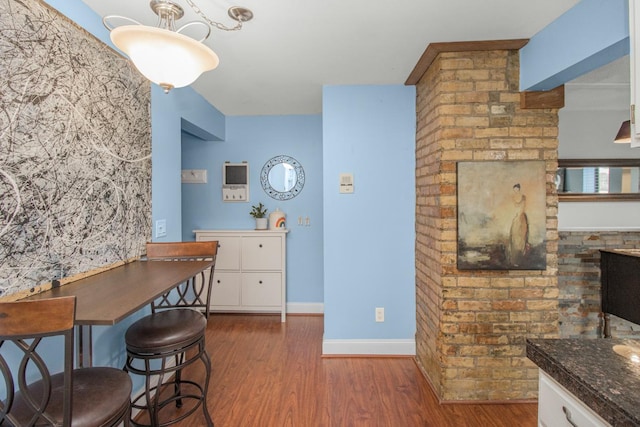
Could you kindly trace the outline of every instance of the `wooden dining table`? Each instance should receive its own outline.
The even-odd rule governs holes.
[[[95,325],[114,325],[141,309],[163,294],[171,290],[189,278],[194,276],[212,266],[215,261],[154,261],[138,260],[48,290],[25,298],[27,300],[72,296],[76,296],[76,311],[75,324],[78,328],[76,349],[78,366],[85,367],[92,366],[93,362],[92,334],[91,327]]]

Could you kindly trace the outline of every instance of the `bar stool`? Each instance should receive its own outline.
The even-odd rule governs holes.
[[[160,262],[182,260],[213,260],[212,267],[178,286],[175,292],[169,292],[151,304],[152,313],[133,323],[126,331],[125,338],[127,356],[124,371],[145,377],[145,392],[132,401],[132,408],[148,412],[150,424],[141,424],[132,419],[132,424],[136,426],[167,426],[187,418],[201,406],[208,426],[214,426],[206,403],[211,367],[210,359],[205,348],[205,337],[218,244],[218,241],[198,242],[146,243],[148,262]],[[192,407],[169,420],[160,422],[160,414],[163,408],[174,402],[179,409],[183,406],[183,400],[196,400]],[[183,369],[199,360],[203,363],[206,375],[203,382],[184,379],[182,373]],[[152,383],[157,377],[157,384]],[[165,382],[166,375],[170,378]]]
[[[129,427],[132,380],[123,370],[109,367],[97,367],[73,369],[73,332],[76,303],[75,297],[61,297],[29,301],[0,302],[0,346],[3,351],[0,355],[0,379],[4,379],[4,399],[0,405],[0,424],[19,426],[62,426],[87,427],[124,425]],[[51,366],[59,366],[59,360],[51,360],[52,353],[42,343],[52,337],[60,337],[64,339],[63,371],[55,374],[50,373]]]

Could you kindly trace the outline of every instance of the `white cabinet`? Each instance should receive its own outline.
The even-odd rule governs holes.
[[[631,113],[631,147],[640,147],[640,123],[637,122],[640,120],[640,0],[629,0],[629,17],[630,63]]]
[[[539,427],[565,427],[569,426],[592,427],[606,427],[610,425],[597,414],[542,370],[539,370],[538,424]]]
[[[233,312],[280,312],[282,323],[286,318],[286,230],[195,230],[196,241],[219,241],[219,246],[211,297],[211,310]]]

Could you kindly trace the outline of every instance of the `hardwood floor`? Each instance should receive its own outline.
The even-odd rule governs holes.
[[[412,358],[354,358],[321,358],[323,318],[319,316],[287,316],[287,323],[281,323],[279,316],[254,316],[213,314],[208,324],[207,346],[212,362],[212,375],[208,397],[208,406],[216,427],[352,427],[405,427],[422,426],[445,427],[515,427],[534,427],[537,423],[537,404],[450,404],[440,405]],[[199,427],[204,425],[203,411],[199,410],[176,426]]]

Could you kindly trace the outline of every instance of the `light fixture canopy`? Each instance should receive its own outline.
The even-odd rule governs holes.
[[[190,0],[185,0],[205,22],[196,21],[188,23],[177,29],[174,23],[185,15],[183,8],[174,2],[167,0],[151,0],[150,7],[158,17],[157,27],[147,26],[125,16],[111,15],[103,17],[103,23],[109,31],[112,42],[127,55],[143,76],[162,87],[167,94],[171,89],[187,86],[194,82],[202,73],[215,69],[219,63],[219,58],[203,41],[207,39],[211,31],[211,26],[226,31],[240,30],[243,23],[253,19],[253,13],[248,9],[236,6],[230,8],[227,13],[237,24],[232,28],[211,20]],[[185,28],[202,25],[206,30],[206,35],[199,41],[181,33]],[[132,23],[128,25],[115,26],[110,23],[116,19],[121,19]]]
[[[627,121],[623,121],[621,126],[614,140],[615,143],[630,143],[631,141],[630,120],[625,120]]]

